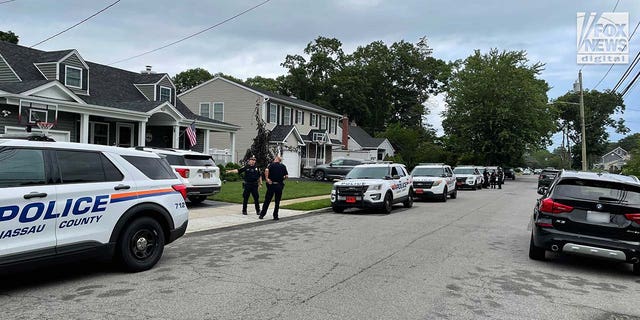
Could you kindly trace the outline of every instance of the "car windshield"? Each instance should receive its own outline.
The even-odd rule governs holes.
[[[185,160],[185,164],[188,166],[215,166],[215,164],[211,156],[205,155],[186,155],[184,156]]]
[[[455,170],[454,168],[454,173],[459,174],[474,174],[475,170],[472,168],[456,168]]]
[[[384,179],[384,177],[388,175],[389,170],[388,167],[356,167],[347,174],[346,179]]]
[[[434,177],[438,177],[442,176],[443,172],[443,168],[421,168],[417,167],[416,169],[415,167],[411,174],[413,176],[421,176]]]

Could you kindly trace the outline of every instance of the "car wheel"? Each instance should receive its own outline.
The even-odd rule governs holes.
[[[451,192],[451,199],[456,199],[457,197],[457,190],[456,188],[452,194]]]
[[[633,265],[632,263],[632,268],[634,276],[635,275],[640,275],[640,263],[634,263]]]
[[[194,204],[198,204],[204,201],[207,197],[205,196],[191,196],[187,198]]]
[[[445,188],[442,195],[440,199],[441,202],[445,202],[447,201],[448,191],[446,187]]]
[[[383,203],[383,209],[384,213],[390,214],[392,210],[393,201],[392,196],[390,193],[386,193],[385,196]]]
[[[161,225],[155,219],[148,217],[141,217],[129,223],[120,236],[117,247],[118,251],[118,257],[122,265],[127,271],[136,272],[147,270],[151,268],[158,262],[162,255],[164,247],[164,236]]]
[[[325,179],[325,175],[324,171],[319,170],[317,171],[316,171],[314,175],[315,179],[315,180],[319,181],[323,181]]]
[[[542,261],[545,260],[545,255],[546,251],[544,248],[536,247],[533,238],[533,233],[531,236],[530,242],[529,255],[530,259]]]
[[[342,207],[332,206],[332,209],[334,213],[342,213],[344,212],[344,208]]]
[[[413,205],[413,190],[411,189],[409,189],[408,198],[403,202],[403,206],[406,208],[411,208]]]

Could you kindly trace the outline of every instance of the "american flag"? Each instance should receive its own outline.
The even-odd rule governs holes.
[[[189,139],[190,145],[191,147],[197,144],[196,133],[195,123],[193,123],[188,127],[186,128],[185,132]]]

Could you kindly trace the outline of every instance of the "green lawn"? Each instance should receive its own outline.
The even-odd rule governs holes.
[[[322,195],[330,195],[333,184],[313,181],[285,181],[285,187],[283,193],[282,200],[301,198]],[[218,201],[236,203],[242,203],[242,184],[241,180],[236,182],[227,182],[222,185],[221,192],[213,196],[210,196],[209,199]],[[264,196],[266,192],[266,183],[263,183],[263,187],[259,189],[261,203],[264,199]],[[248,202],[252,203],[252,198],[250,197]]]
[[[326,199],[314,200],[282,206],[280,207],[284,209],[299,210],[307,211],[320,209],[330,207],[331,205],[330,199]]]

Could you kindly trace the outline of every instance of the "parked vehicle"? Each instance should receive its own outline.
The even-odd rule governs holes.
[[[504,177],[505,181],[507,179],[515,180],[516,176],[515,171],[514,169],[509,167],[505,167],[504,169],[503,167]]]
[[[532,219],[533,225],[529,249],[529,258],[543,261],[547,250],[567,254],[576,254],[622,262],[633,263],[633,273],[640,275],[640,237],[640,184],[632,178],[614,174],[570,171],[561,171],[551,187],[543,186],[537,192],[543,196],[536,203]]]
[[[442,164],[420,164],[412,170],[411,175],[413,182],[414,198],[436,198],[445,203],[449,195],[453,199],[457,198],[456,176],[450,166]]]
[[[365,163],[366,161],[361,159],[347,158],[339,158],[334,160],[327,164],[318,165],[312,169],[313,177],[318,181],[328,180],[335,179],[342,179],[356,166]]]
[[[136,272],[152,268],[162,256],[164,245],[173,242],[185,233],[188,222],[188,210],[185,204],[186,188],[171,169],[166,161],[156,154],[131,149],[91,144],[72,143],[25,139],[0,139],[0,270],[30,267],[45,261],[76,258],[98,257],[110,260],[114,258],[128,271]]]
[[[376,163],[374,164],[363,164],[355,167],[349,172],[344,180],[334,183],[331,193],[331,203],[333,211],[337,213],[343,212],[347,208],[378,208],[387,213],[391,213],[393,204],[398,203],[403,203],[404,207],[409,208],[413,206],[413,193],[412,180],[404,165],[395,163]]]
[[[187,195],[189,200],[193,203],[199,203],[205,200],[209,196],[220,192],[222,183],[220,179],[220,170],[216,165],[211,155],[186,150],[146,147],[136,147],[137,150],[149,151],[160,155],[165,158],[173,169],[179,174],[187,188]]]
[[[539,189],[543,187],[549,187],[556,177],[560,172],[560,170],[552,169],[544,169],[540,174],[538,180],[538,189]]]
[[[456,176],[456,188],[459,189],[468,188],[474,190],[481,189],[482,187],[483,178],[481,172],[474,166],[457,166],[453,171]]]

